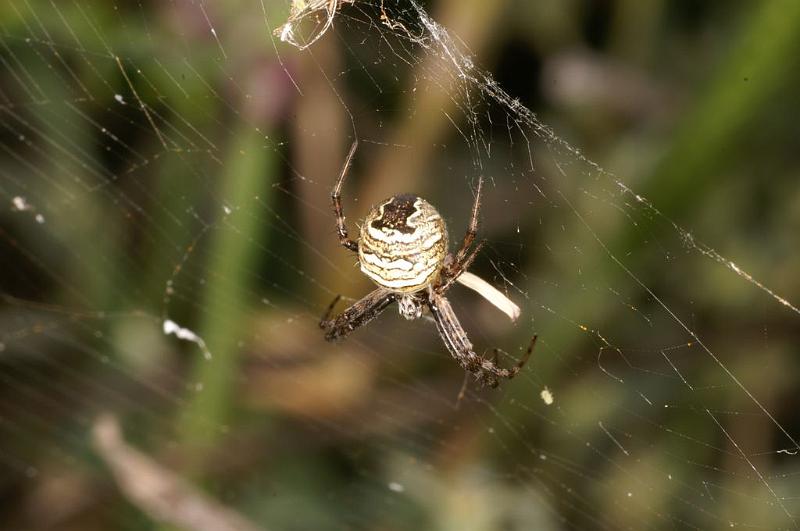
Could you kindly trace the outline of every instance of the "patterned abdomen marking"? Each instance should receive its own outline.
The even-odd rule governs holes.
[[[369,212],[361,228],[359,243],[359,260],[362,271],[379,285],[395,292],[408,293],[421,290],[433,281],[441,269],[448,247],[446,226],[439,213],[430,203],[415,195],[398,195],[378,204]]]

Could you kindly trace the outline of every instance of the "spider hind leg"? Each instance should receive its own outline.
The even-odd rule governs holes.
[[[500,367],[497,362],[498,350],[494,351],[494,360],[478,356],[475,352],[472,345],[446,297],[439,294],[433,288],[429,294],[428,304],[437,326],[439,333],[452,356],[468,371],[474,374],[477,381],[482,385],[497,388],[499,379],[512,379],[521,369],[531,356],[537,337],[533,337],[525,354],[512,368],[508,369]]]
[[[493,360],[484,360],[481,365],[480,373],[489,373],[489,377],[488,382],[491,387],[497,387],[497,377],[508,379],[513,379],[527,362],[531,355],[535,346],[538,336],[534,335],[531,340],[528,348],[523,357],[518,360],[516,364],[509,369],[504,368],[499,366],[497,359],[500,349],[494,349]]]

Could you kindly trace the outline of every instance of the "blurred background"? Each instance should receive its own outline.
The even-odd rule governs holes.
[[[800,3],[793,0],[732,1],[539,0],[305,1],[272,0],[137,2],[9,0],[0,4],[0,523],[2,529],[366,529],[796,529],[800,524],[800,366],[800,272],[799,99]],[[501,363],[509,367],[538,333],[536,352],[517,378],[492,391],[470,382],[459,400],[465,374],[447,352],[429,319],[406,322],[392,309],[339,344],[324,343],[317,320],[338,293],[340,311],[373,288],[337,240],[329,193],[353,139],[360,141],[343,199],[352,234],[372,203],[400,192],[418,192],[440,209],[456,242],[465,228],[479,175],[486,179],[480,232],[488,243],[472,269],[523,308],[516,325],[474,293],[456,285],[449,295],[478,353],[502,347]]]

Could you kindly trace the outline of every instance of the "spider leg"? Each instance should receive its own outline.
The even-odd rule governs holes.
[[[465,371],[464,376],[463,382],[456,399],[455,409],[459,409],[461,403],[466,394],[467,387],[468,383],[468,377],[469,373]]]
[[[478,224],[478,217],[480,208],[483,182],[482,175],[479,179],[468,228],[461,245],[455,255],[453,267],[458,267],[463,264],[468,255],[469,249],[474,241],[477,234]]]
[[[355,153],[358,146],[357,138],[352,144],[339,176],[331,193],[331,197],[334,213],[336,217],[337,231],[338,238],[341,245],[350,250],[356,252],[358,251],[358,243],[349,238],[342,207],[341,200],[341,192],[343,184],[351,165]]]
[[[534,335],[525,354],[512,368],[508,369],[503,368],[498,365],[497,360],[499,349],[494,349],[494,361],[483,360],[482,368],[498,377],[509,379],[514,378],[526,363],[532,354],[538,336]]]
[[[500,349],[498,348],[494,348],[493,350],[492,363],[497,366],[498,362]]]
[[[472,345],[446,297],[439,294],[432,289],[429,293],[428,304],[437,326],[440,335],[451,354],[465,370],[472,372],[478,381],[483,385],[494,387],[498,386],[498,378],[512,379],[522,368],[531,356],[537,337],[533,336],[525,355],[510,369],[501,368],[497,363],[498,349],[494,350],[494,361],[482,358],[475,353]]]
[[[488,385],[489,387],[494,388],[498,387],[499,383],[496,377],[492,376],[489,370],[489,375],[483,375],[483,377],[487,379]],[[491,360],[491,364],[494,366],[498,366],[498,360],[500,349],[494,347],[493,354]]]
[[[474,374],[478,381],[485,385],[492,383],[482,369],[482,359],[475,353],[472,345],[446,297],[431,289],[429,293],[428,303],[439,333],[450,353],[464,369]]]
[[[441,294],[445,293],[456,279],[465,271],[468,270],[471,265],[483,247],[486,243],[486,240],[481,240],[463,260],[460,264],[454,261],[450,266],[442,271],[440,284],[436,287],[437,292]]]
[[[480,208],[483,182],[483,177],[479,177],[478,185],[469,224],[461,245],[454,255],[449,255],[447,262],[441,273],[441,280],[437,288],[437,292],[441,294],[445,293],[450,286],[463,272],[469,268],[486,241],[482,240],[474,249],[470,249],[477,235],[478,221],[478,217]]]
[[[320,327],[324,322],[328,321],[333,309],[340,300],[342,296],[338,293],[328,307],[320,322]]]
[[[325,340],[330,341],[335,341],[344,337],[372,320],[396,300],[396,294],[380,288],[370,293],[352,305],[337,316],[331,319],[329,318],[335,305],[341,297],[337,296],[328,308],[319,325],[325,332]]]

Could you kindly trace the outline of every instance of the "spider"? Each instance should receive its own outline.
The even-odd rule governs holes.
[[[358,145],[357,139],[351,147],[331,195],[339,242],[343,247],[358,254],[361,271],[378,285],[376,289],[335,317],[330,316],[341,295],[332,301],[320,323],[327,341],[337,341],[375,318],[394,302],[398,302],[400,315],[409,320],[420,318],[425,305],[429,308],[439,333],[450,353],[466,371],[470,372],[481,385],[497,387],[499,378],[512,379],[521,369],[531,355],[536,339],[534,335],[524,356],[510,370],[497,365],[498,348],[494,350],[493,361],[477,355],[445,294],[457,278],[469,268],[486,241],[480,241],[473,247],[477,232],[483,179],[479,179],[469,225],[460,247],[455,254],[448,252],[448,238],[446,225],[438,211],[427,201],[413,194],[396,195],[372,207],[364,220],[358,241],[349,238],[341,201],[342,188]]]

